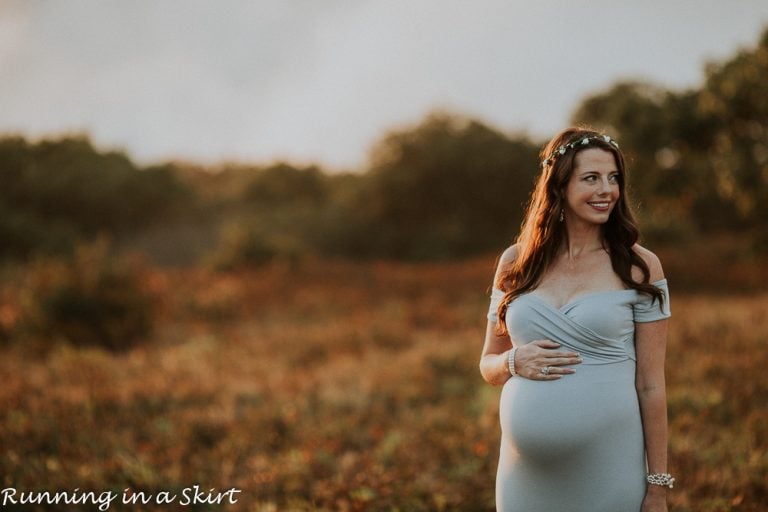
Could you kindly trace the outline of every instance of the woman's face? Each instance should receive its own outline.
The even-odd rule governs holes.
[[[619,172],[613,154],[608,151],[597,148],[590,148],[581,151],[574,157],[575,167],[565,189],[565,204],[564,213],[566,222],[580,221],[590,224],[604,224],[608,219],[620,196],[619,179]]]

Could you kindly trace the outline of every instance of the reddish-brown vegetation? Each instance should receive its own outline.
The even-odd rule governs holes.
[[[227,510],[493,510],[493,490],[498,437],[497,410],[498,390],[483,383],[477,371],[493,257],[468,262],[421,265],[319,261],[222,274],[193,270],[148,273],[148,288],[160,298],[153,340],[121,353],[59,344],[42,355],[10,340],[0,353],[0,471],[3,486],[22,490],[69,489],[179,491],[197,484],[206,489],[242,489],[237,504],[223,507]],[[768,499],[768,355],[765,346],[767,295],[683,294],[671,279],[673,316],[669,343],[670,469],[679,482],[670,494],[671,510],[704,512],[725,510],[758,511]],[[13,338],[18,315],[13,306],[19,289],[5,288],[1,306],[5,336]]]

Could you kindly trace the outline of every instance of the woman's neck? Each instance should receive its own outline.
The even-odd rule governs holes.
[[[569,260],[576,260],[581,256],[595,251],[604,249],[604,244],[602,230],[602,226],[591,224],[590,225],[580,224],[575,225],[571,224],[566,226],[566,236],[563,242],[561,252],[562,256]]]

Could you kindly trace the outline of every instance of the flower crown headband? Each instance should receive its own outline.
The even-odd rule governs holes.
[[[576,148],[578,146],[587,145],[592,141],[600,140],[613,145],[616,149],[620,149],[618,143],[608,135],[593,135],[591,136],[586,136],[566,144],[559,146],[549,157],[542,161],[541,166],[545,167],[550,164],[554,163],[555,159],[560,156],[565,154],[570,149]]]

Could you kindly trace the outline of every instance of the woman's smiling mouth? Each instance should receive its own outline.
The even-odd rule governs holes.
[[[599,202],[589,202],[587,203],[595,209],[602,212],[607,211],[608,211],[610,206],[610,202],[606,201],[603,201]]]

